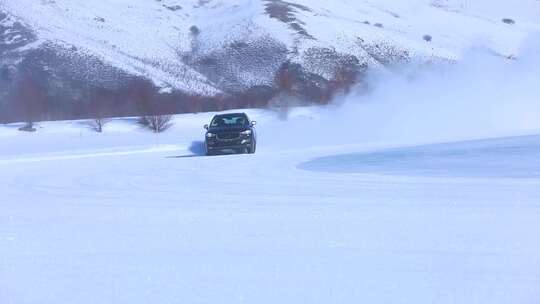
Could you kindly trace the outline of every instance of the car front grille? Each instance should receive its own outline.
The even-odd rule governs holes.
[[[218,140],[228,140],[226,141],[238,139],[240,137],[240,133],[238,132],[229,132],[227,133],[218,134],[217,136]]]

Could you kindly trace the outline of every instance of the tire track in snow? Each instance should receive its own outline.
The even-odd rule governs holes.
[[[88,153],[68,154],[38,156],[28,156],[16,158],[12,158],[0,159],[0,165],[27,163],[42,162],[64,160],[73,160],[93,158],[117,156],[124,156],[140,154],[146,154],[162,152],[184,151],[188,152],[187,147],[172,145],[161,145],[161,146],[138,149],[110,150],[99,152]]]

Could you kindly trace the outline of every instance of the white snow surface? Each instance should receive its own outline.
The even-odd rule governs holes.
[[[305,109],[291,115],[291,122],[279,122],[270,111],[250,111],[251,117],[259,121],[260,150],[254,155],[201,156],[202,126],[212,114],[177,116],[175,129],[157,137],[122,119],[109,124],[104,134],[94,134],[81,122],[43,123],[36,134],[14,134],[16,125],[1,127],[0,176],[0,303],[9,303],[317,303],[536,303],[540,295],[540,242],[536,233],[540,228],[540,135],[400,148],[393,142],[302,145],[289,148],[279,147],[273,132],[295,121],[301,121],[320,110]]]
[[[75,47],[82,52],[96,56],[113,65],[131,73],[149,77],[161,86],[175,88],[198,94],[212,95],[220,92],[205,77],[182,63],[180,54],[191,51],[190,27],[194,25],[201,30],[198,52],[203,54],[233,42],[272,38],[299,52],[294,60],[303,61],[302,52],[313,46],[334,48],[338,51],[355,55],[363,61],[375,65],[376,61],[366,52],[365,47],[404,51],[425,61],[433,58],[458,59],[471,47],[483,47],[505,56],[515,56],[519,46],[528,35],[539,30],[540,3],[536,0],[502,1],[480,0],[423,0],[405,1],[383,0],[288,0],[226,0],[159,0],[0,0],[0,7],[37,32],[40,41]],[[286,23],[270,17],[265,11],[266,6],[274,3],[290,8],[292,21]],[[259,76],[241,72],[237,75],[247,84],[255,85],[266,81]],[[291,22],[301,26],[312,39],[292,28]],[[506,24],[501,21],[505,18],[513,19],[515,24]],[[424,41],[423,35],[431,35],[432,42]]]

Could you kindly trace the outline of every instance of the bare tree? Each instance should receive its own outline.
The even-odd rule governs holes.
[[[93,117],[89,125],[98,133],[102,133],[105,125],[111,121],[110,117],[110,108],[112,103],[114,102],[110,94],[106,91],[101,89],[92,93],[91,101],[90,108],[91,106],[90,112]]]
[[[134,82],[131,89],[131,94],[137,105],[138,110],[140,114],[139,123],[156,133],[164,132],[172,126],[172,115],[170,115],[171,111],[166,109],[164,102],[159,101],[157,88],[150,82],[143,80]]]
[[[285,62],[278,71],[275,76],[274,80],[277,87],[279,93],[270,101],[270,104],[277,107],[278,109],[280,119],[286,120],[290,110],[290,106],[289,102],[295,94],[294,90],[295,82],[295,70],[293,65],[289,62]]]
[[[94,130],[99,133],[102,133],[103,131],[104,126],[112,120],[108,118],[95,118],[91,121],[91,125]]]
[[[43,112],[47,97],[45,89],[31,73],[27,72],[23,72],[20,77],[19,82],[14,95],[15,101],[20,109],[21,113],[25,119],[26,125],[20,128],[21,131],[25,131],[32,132],[36,131],[34,124],[40,117]]]
[[[172,125],[172,115],[148,115],[143,117],[144,123],[147,127],[155,133],[161,133],[165,131],[171,127]]]

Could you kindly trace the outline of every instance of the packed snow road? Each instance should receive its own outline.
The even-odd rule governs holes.
[[[131,130],[128,123],[114,122],[114,130],[101,136],[82,131],[80,126],[51,123],[35,134],[16,135],[3,129],[0,165],[0,303],[430,303],[538,303],[540,296],[540,159],[540,136],[519,137],[401,148],[380,143],[350,145],[313,143],[271,138],[264,128],[266,118],[259,112],[261,145],[258,154],[200,157],[201,126],[209,117],[183,118],[174,129],[158,138],[144,132]]]

